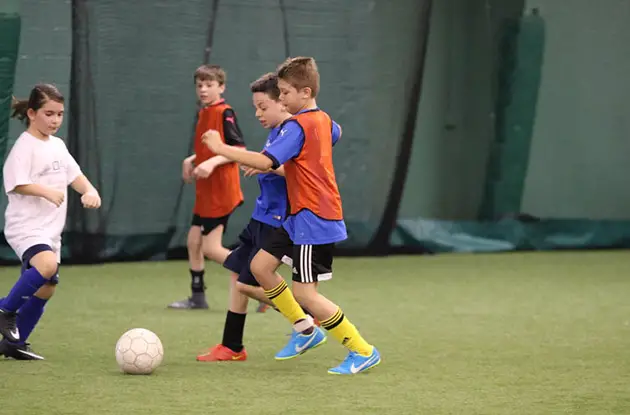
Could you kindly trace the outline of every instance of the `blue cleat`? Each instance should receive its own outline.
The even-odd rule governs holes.
[[[328,370],[328,374],[347,375],[353,375],[367,370],[376,366],[381,363],[381,356],[377,349],[374,347],[371,356],[363,356],[355,352],[350,352],[344,361],[338,366]]]
[[[309,350],[317,347],[325,343],[327,340],[325,333],[319,327],[315,327],[314,331],[309,335],[305,335],[295,332],[294,331],[287,345],[280,351],[276,354],[275,359],[278,360],[285,360],[297,357]]]

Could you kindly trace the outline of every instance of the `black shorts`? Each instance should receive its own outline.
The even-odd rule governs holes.
[[[42,252],[49,251],[53,252],[53,248],[46,244],[37,244],[28,248],[23,254],[22,259],[21,274],[28,269],[32,268],[30,261],[34,256]],[[47,284],[52,285],[57,285],[59,282],[59,278],[58,267],[57,271],[53,277],[49,280]]]
[[[335,244],[307,245],[295,245],[286,230],[280,226],[273,234],[265,244],[263,248],[264,250],[286,264],[291,266],[293,271],[293,281],[304,283],[314,283],[328,280],[332,278],[332,267]]]
[[[201,227],[201,232],[203,236],[207,235],[216,228],[221,225],[225,226],[224,227],[224,232],[227,225],[230,215],[225,216],[217,218],[212,218],[202,217],[196,214],[194,214],[191,222],[191,226],[197,226]]]
[[[251,219],[247,226],[243,230],[239,236],[240,245],[230,253],[223,264],[226,269],[238,274],[238,282],[252,286],[259,286],[259,284],[251,272],[250,267],[251,261],[256,254],[269,239],[276,229],[275,227],[269,225],[253,219]]]

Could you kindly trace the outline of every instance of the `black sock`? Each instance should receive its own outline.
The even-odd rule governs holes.
[[[204,270],[198,271],[190,270],[191,280],[192,280],[191,284],[191,288],[193,293],[202,293],[205,291],[204,276]]]
[[[222,344],[226,347],[237,353],[243,351],[243,335],[246,317],[246,314],[235,313],[228,310],[225,323]]]

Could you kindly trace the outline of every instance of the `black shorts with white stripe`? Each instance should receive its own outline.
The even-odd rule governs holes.
[[[268,240],[263,249],[284,263],[292,267],[293,273],[293,281],[304,283],[314,283],[328,280],[332,278],[332,267],[335,244],[311,245],[295,245],[284,228],[280,226]]]

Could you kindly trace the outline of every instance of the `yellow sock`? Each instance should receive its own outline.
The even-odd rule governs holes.
[[[299,304],[295,299],[284,280],[277,286],[270,290],[265,290],[266,295],[274,304],[281,313],[293,324],[300,320],[306,319],[306,315]]]
[[[327,330],[331,335],[350,350],[364,356],[370,356],[373,351],[373,346],[366,342],[364,338],[360,334],[356,328],[344,315],[340,308],[333,316],[326,320],[321,322],[321,326]]]

